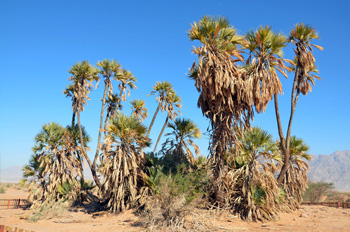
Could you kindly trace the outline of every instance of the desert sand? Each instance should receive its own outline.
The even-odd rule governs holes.
[[[337,208],[333,208],[322,206],[301,206],[300,209],[292,213],[281,213],[279,221],[259,222],[246,222],[229,213],[216,213],[206,210],[197,210],[192,214],[195,216],[188,216],[187,220],[195,219],[205,224],[205,231],[302,231],[313,231],[311,232],[325,231],[329,232],[334,231],[350,231],[350,209]],[[26,219],[32,213],[28,210],[16,209],[0,209],[0,224],[24,229],[37,232],[51,231],[56,232],[81,231],[91,232],[112,231],[145,231],[147,229],[139,226],[140,218],[134,214],[133,209],[116,215],[103,212],[91,214],[85,213],[78,209],[74,212],[68,212],[64,217],[45,220],[40,220],[36,222],[31,222]],[[0,199],[27,198],[27,193],[22,190],[10,189],[4,194],[0,194]]]

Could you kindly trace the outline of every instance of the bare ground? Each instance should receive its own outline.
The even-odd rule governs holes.
[[[196,221],[203,224],[199,227],[207,231],[302,231],[313,231],[311,232],[325,231],[329,232],[334,231],[350,231],[350,209],[323,207],[325,206],[302,206],[299,210],[292,213],[284,213],[280,214],[280,220],[276,221],[271,221],[263,223],[259,222],[246,222],[229,213],[221,213],[205,210],[195,210],[192,215],[186,218],[187,221]],[[4,209],[0,211],[0,224],[16,227],[38,232],[45,231],[59,232],[78,231],[85,231],[89,232],[96,231],[145,231],[147,228],[140,227],[140,218],[131,210],[115,215],[103,212],[92,214],[85,213],[78,209],[74,212],[67,212],[65,216],[60,218],[54,218],[47,220],[40,220],[36,222],[29,222],[26,218],[32,214],[29,210],[13,209]],[[8,189],[5,194],[0,194],[0,199],[26,198],[27,193],[22,190]]]

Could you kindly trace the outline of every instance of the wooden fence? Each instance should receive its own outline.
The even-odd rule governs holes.
[[[0,210],[5,209],[11,209],[28,208],[30,206],[30,202],[28,200],[24,199],[0,199]]]
[[[0,232],[35,232],[33,231],[27,230],[15,227],[11,227],[3,225],[0,225]]]
[[[323,206],[332,207],[341,208],[339,207],[346,208],[350,208],[350,202],[303,202],[300,204],[305,205],[319,205]]]

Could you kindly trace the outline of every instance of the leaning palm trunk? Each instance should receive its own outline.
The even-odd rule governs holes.
[[[105,165],[102,170],[103,175],[105,178],[101,189],[107,200],[107,208],[113,212],[120,212],[124,210],[132,208],[140,197],[145,174],[142,170],[143,162],[143,154],[142,150],[137,152],[135,147],[133,145],[123,144],[118,145],[113,149],[111,140],[107,138],[104,143],[102,148],[103,152],[102,160]]]
[[[169,119],[169,113],[166,118],[165,122],[159,135],[153,151],[154,154],[155,152],[161,138],[163,133],[164,133],[165,127],[167,126]]]

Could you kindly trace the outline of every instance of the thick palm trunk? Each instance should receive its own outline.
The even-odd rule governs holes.
[[[95,169],[97,161],[100,149],[101,138],[101,134],[103,125],[104,107],[105,107],[106,97],[108,89],[108,80],[105,81],[105,86],[103,98],[101,110],[100,121],[99,131],[98,138],[98,142],[94,159],[94,160],[92,165]]]
[[[169,114],[166,118],[165,122],[159,135],[153,151],[153,153],[155,153],[157,146],[159,142],[164,131],[167,124],[168,124],[169,116]]]
[[[158,106],[155,112],[150,125],[147,133],[147,137],[148,137],[152,128],[156,117],[159,111],[161,104],[161,102],[159,102]]]
[[[80,137],[80,142],[82,150],[82,152],[86,159],[91,170],[92,175],[95,182],[98,187],[100,188],[101,186],[99,179],[98,179],[96,171],[91,162],[91,161],[87,155],[85,149],[83,139],[82,130],[80,120],[80,113],[78,110],[77,115],[78,122]]]

